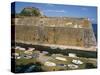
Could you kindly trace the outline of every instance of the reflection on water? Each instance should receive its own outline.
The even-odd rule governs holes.
[[[16,68],[16,73],[21,73],[34,72],[43,72],[42,67],[41,69],[41,65],[38,61],[37,63],[30,63],[26,65],[20,64],[22,65],[17,65]]]

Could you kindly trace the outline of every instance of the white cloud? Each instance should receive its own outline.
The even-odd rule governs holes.
[[[96,19],[92,18],[90,19],[93,21]]]
[[[83,7],[82,10],[86,10],[84,11],[89,10],[87,8]]]
[[[52,4],[46,4],[47,6],[51,6],[51,7],[56,5]]]
[[[65,13],[67,11],[63,10],[47,10],[44,12],[54,12],[61,13]]]

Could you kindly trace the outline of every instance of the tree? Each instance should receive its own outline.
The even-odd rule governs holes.
[[[29,7],[31,8],[25,8],[21,11],[20,15],[23,16],[42,16],[42,15],[39,9],[34,7]]]

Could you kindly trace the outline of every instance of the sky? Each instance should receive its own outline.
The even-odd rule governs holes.
[[[49,4],[45,3],[47,4],[43,3],[35,3],[21,2],[16,2],[15,5],[15,9],[16,13],[20,13],[21,12],[23,8],[28,7],[35,7],[40,9],[44,15],[51,17],[72,17],[85,18],[89,18],[91,22],[97,24],[97,7],[91,6],[80,6],[76,5],[78,6],[74,5],[68,5],[54,4]]]

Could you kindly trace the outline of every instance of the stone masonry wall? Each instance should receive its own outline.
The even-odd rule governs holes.
[[[11,25],[14,25],[15,22],[15,36],[15,40],[20,42],[21,41],[36,43],[47,44],[57,44],[61,45],[76,46],[86,47],[95,46],[96,44],[96,43],[93,31],[91,25],[91,24],[88,20],[84,19],[72,18],[55,18],[57,17],[53,18],[53,17],[48,18],[32,17],[28,18],[30,17],[26,18],[17,18],[13,19],[16,21]]]

